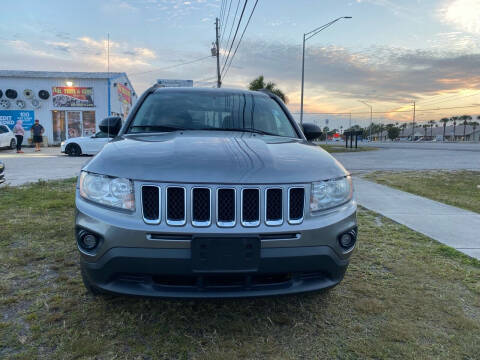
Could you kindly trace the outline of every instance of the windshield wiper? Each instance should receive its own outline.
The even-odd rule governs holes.
[[[256,133],[264,135],[268,135],[279,136],[279,135],[261,130],[257,129],[247,128],[202,128],[200,129],[195,129],[198,130],[202,130],[221,131],[234,131],[245,132]]]
[[[173,131],[186,130],[188,129],[178,127],[162,125],[134,125],[130,127],[130,130],[136,128],[144,129],[147,128],[151,129],[154,131]]]

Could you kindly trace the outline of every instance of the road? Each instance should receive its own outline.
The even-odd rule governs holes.
[[[456,170],[465,169],[480,170],[480,144],[442,143],[368,143],[359,145],[380,147],[380,150],[354,153],[335,153],[334,156],[352,173],[377,170],[410,170],[437,169]],[[89,161],[92,157],[82,157],[74,158],[61,154],[58,147],[42,148],[42,152],[36,153],[31,148],[25,148],[25,154],[17,154],[13,151],[7,150],[0,150],[0,159],[6,163],[6,182],[11,185],[19,185],[30,182],[35,182],[41,179],[48,180],[74,177],[78,175],[79,171],[83,164]]]
[[[480,144],[446,143],[380,143],[374,142],[372,143],[361,144],[361,146],[368,146],[379,147],[381,150],[355,153],[334,153],[334,157],[338,160],[351,172],[380,170],[432,170],[436,169],[453,170],[469,169],[472,170],[480,170]]]
[[[72,158],[60,153],[60,147],[53,147],[49,148],[44,148],[39,152],[34,152],[34,149],[28,148],[24,148],[25,154],[18,154],[14,151],[6,150],[0,150],[0,158],[5,164],[6,168],[5,172],[6,184],[14,186],[20,185],[31,182],[35,182],[41,179],[45,180],[69,178],[77,176],[83,164],[91,159],[91,157],[84,157]]]

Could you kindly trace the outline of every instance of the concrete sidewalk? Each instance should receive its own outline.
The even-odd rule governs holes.
[[[356,198],[361,206],[378,213],[442,243],[458,250],[467,255],[480,260],[480,214],[461,209],[382,185],[355,177],[354,182]]]

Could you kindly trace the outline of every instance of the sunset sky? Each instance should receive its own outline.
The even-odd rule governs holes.
[[[290,111],[298,112],[300,103],[301,45],[303,34],[340,16],[352,16],[353,19],[340,21],[307,42],[306,58],[305,111],[318,113],[307,117],[318,122],[330,118],[334,126],[343,125],[348,116],[319,113],[353,113],[353,122],[363,124],[369,119],[369,108],[359,101],[365,101],[373,106],[374,120],[388,122],[411,121],[413,100],[417,102],[417,120],[422,121],[461,114],[480,115],[480,0],[259,0],[248,29],[224,81],[224,87],[244,87],[255,77],[262,74],[288,94]],[[159,78],[192,79],[202,86],[213,86],[217,63],[213,57],[182,66],[175,65],[208,56],[215,36],[214,20],[221,12],[222,0],[114,0],[52,1],[2,0],[2,21],[0,25],[0,53],[2,69],[66,71],[106,71],[106,36],[110,32],[111,43],[110,70],[126,72],[139,94]],[[238,0],[226,0],[224,4],[232,9],[223,30],[225,34],[221,53],[228,52],[226,41]],[[240,33],[255,2],[248,0]],[[429,110],[438,108],[455,108],[442,110]],[[240,11],[245,1],[240,0]]]

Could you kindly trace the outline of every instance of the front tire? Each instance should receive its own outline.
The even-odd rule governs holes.
[[[82,153],[82,151],[79,145],[74,143],[70,143],[72,144],[68,144],[65,150],[65,153],[70,156],[80,156]]]
[[[16,145],[16,141],[15,139],[11,139],[10,146],[8,147],[12,150],[15,149]]]

